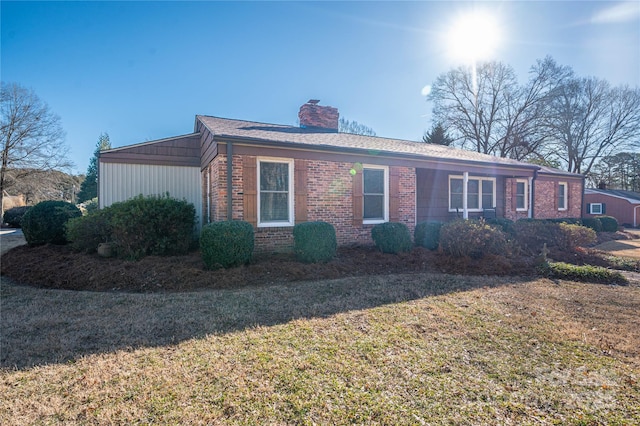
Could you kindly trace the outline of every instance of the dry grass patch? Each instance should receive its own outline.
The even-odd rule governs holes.
[[[640,288],[536,280],[416,274],[358,278],[184,294],[112,294],[41,290],[2,283],[2,369],[0,373],[0,424],[351,424],[640,424]]]

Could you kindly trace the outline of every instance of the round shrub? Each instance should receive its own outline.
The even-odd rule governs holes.
[[[604,229],[602,223],[599,218],[595,217],[597,218],[583,218],[582,221],[583,226],[587,227],[595,231],[596,232],[600,232]]]
[[[578,247],[587,247],[594,244],[597,239],[596,231],[585,226],[562,223],[559,225],[560,233],[557,239],[559,248],[571,251]]]
[[[296,224],[293,229],[294,243],[294,251],[298,259],[303,262],[310,263],[322,263],[327,262],[335,257],[337,249],[337,241],[335,229],[330,223],[320,221],[314,222],[307,222]]]
[[[439,222],[423,222],[416,225],[414,232],[414,240],[416,245],[426,248],[430,250],[435,250],[438,248],[440,239],[440,231],[443,224]]]
[[[9,227],[14,228],[20,228],[22,219],[24,215],[32,206],[20,206],[18,207],[14,207],[9,209],[4,212],[3,217],[3,223],[6,223]]]
[[[144,196],[140,195],[129,200],[112,204],[109,208],[111,215],[112,236],[116,254],[119,258],[132,259],[139,259],[147,255],[176,255],[188,253],[194,240],[195,214],[195,207],[186,201],[172,198],[167,194],[163,196]]]
[[[496,255],[501,255],[508,254],[509,245],[505,233],[496,227],[488,225],[482,220],[457,220],[443,225],[440,234],[440,247],[444,253],[456,257],[460,257],[481,258],[487,254]]]
[[[559,223],[538,219],[520,219],[515,224],[515,240],[518,246],[523,253],[531,255],[539,255],[545,243],[550,248],[557,245],[557,239],[560,232],[559,227]]]
[[[599,219],[602,224],[602,231],[605,232],[617,232],[618,230],[618,223],[617,219],[611,216],[598,216],[597,218]]]
[[[385,223],[377,224],[372,228],[371,235],[376,246],[382,253],[388,253],[397,254],[401,252],[409,252],[412,248],[411,236],[408,228],[405,224],[396,222],[387,222]]]
[[[253,253],[254,245],[254,234],[253,227],[250,223],[243,221],[226,221],[222,222],[216,222],[205,225],[202,229],[200,237],[200,247],[202,259],[205,264],[206,269],[215,269],[220,267],[227,268],[247,264],[250,260]]]
[[[72,249],[79,252],[96,253],[99,244],[110,241],[112,232],[111,217],[111,211],[108,207],[104,209],[93,211],[87,215],[71,219],[66,224],[66,239],[70,242]]]
[[[44,201],[35,205],[24,214],[21,224],[24,236],[28,244],[32,246],[49,243],[56,244],[66,244],[65,225],[68,220],[82,215],[81,211],[74,205],[70,203],[62,201]]]
[[[493,226],[498,227],[504,232],[510,235],[514,235],[515,231],[515,222],[509,219],[505,218],[492,218],[488,219],[485,219],[485,223]]]

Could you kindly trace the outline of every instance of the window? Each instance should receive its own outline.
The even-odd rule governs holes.
[[[388,221],[388,167],[363,166],[363,223],[367,224],[382,223]]]
[[[591,203],[589,206],[589,214],[597,215],[602,214],[604,213],[603,208],[603,204],[601,203]]]
[[[257,165],[258,185],[258,226],[293,226],[294,222],[293,215],[293,185],[292,181],[293,171],[293,160],[281,159],[258,159]]]
[[[516,180],[516,191],[515,195],[516,201],[516,211],[526,211],[528,208],[527,203],[528,205],[528,195],[527,180]]]
[[[495,179],[491,178],[469,177],[467,188],[467,208],[471,211],[481,211],[484,209],[490,209],[495,208]],[[449,181],[449,211],[456,211],[456,209],[463,209],[463,191],[464,181],[462,176],[450,176]]]
[[[567,210],[567,194],[568,196],[567,186],[568,186],[566,182],[562,182],[558,184],[558,198],[557,202],[558,210]]]

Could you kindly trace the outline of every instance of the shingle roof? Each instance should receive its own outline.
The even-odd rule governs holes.
[[[218,138],[228,138],[258,141],[266,143],[274,142],[306,145],[312,147],[331,148],[341,150],[351,150],[374,151],[380,153],[403,154],[430,159],[434,158],[483,163],[531,169],[537,169],[538,166],[513,160],[450,147],[404,140],[324,131],[316,129],[299,128],[294,126],[263,123],[199,115],[195,118],[200,121]]]
[[[619,190],[608,190],[588,188],[584,190],[586,194],[599,194],[611,196],[625,199],[633,204],[640,204],[640,193],[631,191]]]

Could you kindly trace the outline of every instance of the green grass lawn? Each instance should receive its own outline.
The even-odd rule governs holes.
[[[640,425],[640,288],[528,279],[417,274],[356,278],[220,291],[154,294],[97,293],[41,290],[1,283],[0,424],[507,424]]]

